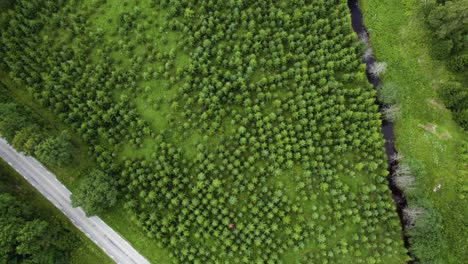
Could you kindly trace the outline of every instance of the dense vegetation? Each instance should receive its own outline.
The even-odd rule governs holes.
[[[380,117],[374,100],[375,92],[365,81],[364,66],[360,61],[361,47],[352,31],[346,1],[165,1],[71,1],[18,0],[14,9],[0,16],[0,65],[4,78],[26,89],[36,104],[46,107],[90,146],[90,153],[98,166],[88,171],[74,195],[76,204],[84,205],[90,214],[98,212],[115,199],[113,188],[117,188],[130,216],[148,235],[169,251],[174,263],[275,263],[279,262],[296,263],[400,263],[407,258],[400,237],[400,226],[386,183],[387,172],[380,127]],[[56,148],[46,147],[56,141],[50,140],[45,147],[36,147],[34,153],[57,153]],[[100,191],[91,196],[88,191],[93,188]],[[115,186],[103,178],[114,178]]]
[[[63,165],[70,161],[71,155],[71,143],[68,135],[65,131],[58,135],[54,135],[47,131],[47,127],[39,121],[40,119],[35,116],[30,109],[13,101],[11,97],[7,96],[8,90],[0,82],[0,113],[0,134],[18,150],[30,155],[34,155],[43,162],[50,165]]]
[[[115,205],[117,201],[117,195],[116,183],[114,179],[100,170],[94,170],[86,173],[78,188],[75,193],[72,194],[71,199],[73,207],[81,206],[88,215],[93,215]]]
[[[454,112],[454,119],[466,130],[468,130],[468,79],[466,73],[468,69],[468,0],[458,0],[444,1],[431,2],[423,7],[426,14],[426,22],[431,31],[435,34],[432,43],[432,53],[436,58],[446,62],[449,69],[460,74],[460,76],[441,86],[439,90],[439,94],[444,101],[445,106]]]
[[[0,238],[2,242],[0,245],[0,260],[4,263],[67,263],[70,251],[74,246],[74,237],[70,233],[58,226],[51,225],[46,221],[36,218],[30,207],[22,203],[13,196],[2,191],[0,195]]]
[[[373,51],[377,60],[387,62],[387,72],[382,77],[382,97],[385,103],[393,105],[394,110],[399,108],[397,117],[394,121],[395,145],[399,154],[396,158],[400,164],[395,172],[395,182],[402,189],[409,206],[403,211],[410,243],[410,250],[420,263],[464,263],[468,257],[468,246],[466,242],[468,221],[468,202],[467,198],[468,182],[468,153],[467,132],[461,128],[457,113],[446,109],[458,105],[466,104],[466,86],[460,73],[450,70],[447,60],[454,58],[454,54],[448,55],[441,61],[434,56],[434,43],[439,41],[432,29],[427,26],[427,11],[435,7],[435,1],[397,0],[382,1],[376,0],[363,0],[364,22],[368,30]]]
[[[96,257],[72,227],[71,223],[66,223],[65,217],[60,217],[58,211],[54,211],[53,206],[47,203],[45,198],[41,198],[39,194],[34,192],[31,187],[21,180],[19,175],[16,175],[4,162],[0,162],[0,263],[108,263],[105,257]]]

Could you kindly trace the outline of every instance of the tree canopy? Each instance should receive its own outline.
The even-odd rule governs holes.
[[[99,170],[93,170],[85,175],[78,188],[71,196],[72,204],[74,206],[80,206],[83,208],[87,215],[94,215],[103,211],[108,208],[113,206],[117,201],[117,195],[116,182],[110,176]]]

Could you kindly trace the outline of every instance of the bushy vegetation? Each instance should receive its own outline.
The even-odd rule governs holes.
[[[58,135],[51,135],[46,132],[46,127],[37,120],[41,120],[35,116],[29,108],[18,104],[8,97],[6,88],[0,82],[0,92],[2,95],[0,98],[0,128],[0,134],[18,150],[30,155],[34,155],[43,162],[49,165],[63,165],[69,162],[71,158],[71,145],[69,136],[65,131]]]
[[[447,62],[447,68],[462,75],[439,88],[440,95],[443,99],[446,106],[453,111],[455,120],[466,130],[468,130],[468,109],[467,105],[468,97],[468,80],[465,73],[468,69],[468,43],[467,39],[468,33],[468,0],[459,0],[445,1],[441,1],[431,2],[425,6],[424,10],[426,13],[426,21],[428,26],[434,34],[435,37],[432,44],[433,55],[437,58]]]
[[[365,79],[365,67],[360,60],[362,49],[351,29],[346,1],[165,1],[72,1],[18,0],[14,10],[1,16],[0,67],[16,83],[26,88],[36,103],[48,108],[91,147],[90,154],[98,165],[82,183],[74,195],[76,203],[84,206],[91,214],[100,210],[110,194],[100,176],[114,179],[129,215],[148,235],[169,251],[175,263],[319,263],[401,263],[406,257],[400,236],[400,226],[386,182],[387,171],[380,127],[381,120],[374,100],[375,92]],[[101,191],[89,195],[91,187]]]
[[[18,174],[4,162],[0,160],[0,263],[43,263],[98,264],[111,263],[111,260],[90,241],[73,226],[62,213],[43,197]]]
[[[468,87],[464,86],[459,82],[452,81],[443,84],[440,88],[439,93],[446,107],[452,111],[453,111],[455,120],[466,130],[468,130]]]
[[[12,185],[8,175],[3,170],[3,164],[0,173],[0,263],[68,263],[70,259],[70,255],[73,249],[78,245],[79,241],[75,234],[64,228],[59,221],[45,217],[34,208],[26,198],[22,190],[17,190],[18,186]]]
[[[94,170],[84,174],[84,180],[80,182],[79,186],[75,193],[71,195],[72,206],[81,206],[88,215],[93,215],[102,211],[115,205],[117,201],[117,192],[115,180],[99,170]]]
[[[427,13],[426,21],[429,27],[434,33],[433,48],[434,54],[437,57],[448,61],[449,68],[455,71],[463,71],[467,69],[468,63],[468,45],[466,39],[468,32],[468,0],[451,0],[449,1],[432,1],[424,8]]]

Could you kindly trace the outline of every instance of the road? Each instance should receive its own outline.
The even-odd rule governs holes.
[[[4,139],[0,139],[0,157],[4,160],[21,175],[36,189],[66,215],[75,226],[85,234],[99,247],[117,263],[128,264],[149,264],[149,261],[141,255],[125,240],[98,217],[94,216],[90,217],[86,217],[85,213],[80,207],[76,208],[72,208],[70,197],[71,193],[65,186],[58,181],[56,177],[41,165],[36,159],[26,156],[12,148]]]

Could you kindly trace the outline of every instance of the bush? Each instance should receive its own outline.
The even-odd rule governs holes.
[[[397,119],[400,112],[400,108],[398,106],[392,105],[393,106],[384,107],[382,111],[383,116],[385,120],[392,122],[393,122]]]
[[[448,48],[448,54],[455,54],[464,52],[467,45],[466,40],[466,36],[468,33],[468,0],[455,0],[453,1],[448,1],[440,4],[431,11],[427,17],[427,22],[430,29],[434,32],[435,40],[438,40],[440,51],[442,51]]]
[[[78,239],[62,226],[55,222],[48,219],[43,219],[42,214],[26,202],[8,193],[0,193],[0,263],[69,263],[70,253],[77,244]],[[0,186],[4,187],[1,181]]]
[[[386,105],[393,105],[398,104],[400,100],[399,95],[399,87],[396,85],[392,83],[387,83],[384,85],[379,87],[378,92],[378,97],[381,102]]]
[[[386,71],[387,65],[385,62],[376,62],[369,67],[369,72],[372,76],[377,77],[378,77]]]
[[[35,154],[39,160],[48,164],[53,165],[63,165],[71,161],[71,144],[69,135],[65,132],[63,132],[58,136],[53,136],[48,138],[42,142],[36,147]]]
[[[467,69],[468,61],[468,54],[461,54],[463,55],[456,56],[449,60],[448,66],[450,70],[457,72],[461,72]]]
[[[445,59],[450,55],[453,45],[452,41],[450,40],[443,40],[433,39],[433,42],[431,48],[431,54],[434,58],[439,59]]]
[[[438,259],[438,255],[445,250],[448,245],[444,245],[441,241],[444,241],[443,236],[444,232],[442,229],[442,224],[440,216],[433,210],[426,208],[424,215],[420,217],[416,223],[415,227],[409,231],[411,247],[412,250],[419,259],[420,263],[433,263],[433,261]]]
[[[450,82],[443,84],[439,90],[439,94],[447,108],[454,112],[454,118],[456,122],[466,130],[468,129],[468,116],[467,112],[468,106],[468,90],[464,87],[458,82]]]

